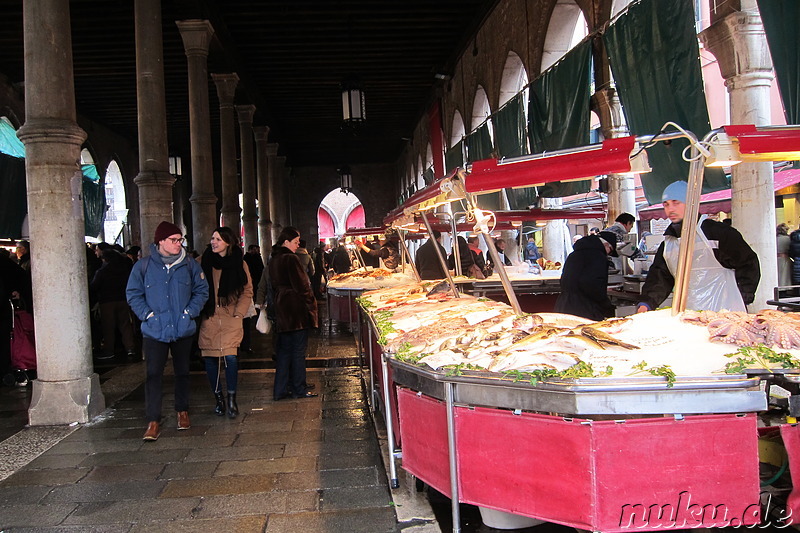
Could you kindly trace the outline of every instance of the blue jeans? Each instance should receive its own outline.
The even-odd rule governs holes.
[[[148,422],[160,422],[162,403],[162,384],[163,374],[168,354],[171,350],[172,355],[174,374],[175,411],[188,411],[189,403],[189,365],[190,353],[193,339],[191,336],[168,343],[161,342],[147,337],[143,338],[142,345],[146,363],[145,402],[146,417]]]
[[[225,364],[225,378],[227,386],[227,393],[237,393],[238,377],[238,360],[236,355],[228,355],[223,357],[204,357],[205,366],[210,385],[214,394],[222,391],[219,380],[219,366]]]
[[[275,385],[274,383],[274,398],[277,399],[288,396],[298,397],[307,393],[307,389],[305,384],[306,376],[305,358],[308,344],[308,329],[277,333]]]

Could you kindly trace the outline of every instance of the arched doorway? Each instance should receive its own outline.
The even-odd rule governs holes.
[[[119,166],[116,161],[112,161],[106,169],[105,178],[105,190],[107,210],[105,215],[104,226],[104,239],[110,243],[116,243],[125,247],[125,232],[122,230],[126,227],[128,212],[124,184]]]
[[[357,196],[352,193],[346,194],[337,188],[328,193],[323,199],[319,206],[317,215],[318,221],[318,234],[320,240],[334,239],[343,236],[348,227],[365,227],[365,216],[363,206]]]

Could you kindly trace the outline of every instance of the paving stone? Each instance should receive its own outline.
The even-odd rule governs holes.
[[[245,475],[257,473],[262,474],[310,471],[316,471],[316,458],[308,456],[303,457],[295,457],[271,459],[262,459],[243,461],[229,461],[221,462],[215,472],[213,476]]]
[[[125,430],[120,428],[93,428],[89,426],[83,426],[68,436],[64,438],[62,442],[85,441],[110,441],[119,437]]]
[[[131,500],[118,502],[96,502],[81,504],[63,523],[69,525],[83,524],[87,525],[106,524],[128,524],[146,521],[158,520],[160,525],[149,531],[162,531],[169,525],[169,521],[179,519],[190,519],[201,502],[201,498],[176,498],[165,500],[155,498],[135,501]]]
[[[275,432],[261,432],[245,434],[240,435],[236,444],[242,446],[251,445],[283,444],[293,442],[317,442],[322,440],[323,434],[321,430],[297,430],[299,431]]]
[[[208,479],[169,480],[160,498],[179,498],[195,496],[202,496],[267,492],[273,489],[275,482],[275,474],[266,474],[262,475],[230,476],[215,477]]]
[[[378,454],[376,450],[374,453],[347,454],[335,455],[326,455],[318,457],[319,470],[327,470],[353,468],[367,467],[382,463],[382,459]]]
[[[329,400],[326,396],[323,403],[323,410],[332,409],[361,408],[366,409],[367,407],[366,401],[361,398],[357,399],[337,399]]]
[[[38,457],[24,467],[25,470],[46,469],[55,469],[84,466],[80,464],[90,456],[87,454],[64,454],[48,453]]]
[[[344,487],[355,487],[370,486],[386,484],[385,477],[382,470],[380,471],[374,466],[369,467],[331,470],[321,470],[319,473],[323,484],[323,488]]]
[[[104,533],[126,533],[132,528],[131,524],[90,525],[82,526],[80,525],[66,526],[62,524],[54,527],[16,527],[12,529],[13,533]]]
[[[273,445],[255,446],[234,446],[223,448],[199,449],[191,450],[185,459],[186,462],[203,461],[225,461],[278,458],[284,456],[284,445],[272,444]]]
[[[66,468],[62,469],[22,470],[2,481],[4,486],[57,485],[74,483],[81,479],[89,473],[90,468]]]
[[[314,511],[318,511],[320,507],[319,499],[320,497],[319,490],[315,490],[311,491],[285,491],[281,493],[287,496],[286,507],[286,512],[293,513],[293,512]]]
[[[152,480],[157,478],[164,468],[163,464],[136,464],[134,465],[121,465],[99,466],[93,467],[89,473],[81,481],[81,483],[109,483],[124,480],[128,481],[137,480]]]
[[[270,515],[265,533],[310,532],[385,533],[395,533],[395,519],[393,511],[389,508],[383,509],[365,509],[309,513],[277,514]]]
[[[6,486],[4,482],[0,485],[0,506],[17,504],[23,502],[27,504],[33,504],[38,502],[47,494],[52,490],[53,486],[43,486],[39,485],[31,486]],[[4,525],[0,522],[0,526]]]
[[[267,516],[244,516],[240,517],[184,520],[176,520],[165,523],[161,521],[157,522],[136,524],[130,533],[151,533],[155,531],[162,533],[207,533],[211,531],[227,531],[239,533],[261,533],[264,529],[267,520]]]
[[[389,507],[392,503],[392,499],[386,487],[345,487],[339,488],[323,489],[320,499],[320,510],[369,508],[378,507]]]
[[[231,446],[237,437],[235,433],[225,435],[199,435],[178,439],[160,439],[154,442],[146,443],[146,450],[191,449],[214,448],[221,448]]]
[[[187,479],[208,478],[212,477],[217,468],[219,463],[214,461],[206,462],[191,462],[173,463],[166,465],[162,472],[157,478],[166,480],[175,479]]]
[[[287,511],[287,493],[274,491],[267,493],[260,493],[233,495],[218,495],[210,496],[204,499],[197,513],[197,518],[224,517],[247,515],[264,515],[270,513],[281,513]]]
[[[133,480],[114,483],[80,483],[55,487],[42,501],[46,503],[89,502],[131,500],[149,499],[158,497],[166,485],[166,481]]]
[[[275,486],[276,490],[301,491],[310,491],[322,489],[322,483],[319,472],[298,472],[296,473],[282,473],[276,474],[276,482]]]
[[[373,429],[368,427],[352,428],[343,428],[335,427],[324,430],[324,441],[331,441],[368,440],[371,440],[375,438],[375,433]]]
[[[369,416],[365,409],[324,409],[322,416],[325,419],[338,419],[358,421],[367,421]]]
[[[62,504],[49,504],[45,505],[27,504],[4,504],[0,509],[0,527],[4,531],[8,528],[37,526],[41,527],[54,526],[59,524],[71,513],[75,510],[78,504],[68,503]]]
[[[137,439],[115,439],[106,441],[94,440],[73,441],[69,442],[61,442],[55,449],[61,454],[90,454],[106,452],[126,452],[135,451],[141,448],[143,444],[140,434]]]
[[[336,442],[308,443],[309,442],[300,443],[287,443],[284,455],[287,457],[301,455],[320,455],[361,454],[377,452],[377,444],[370,441],[340,441]]]
[[[188,449],[162,450],[148,449],[144,448],[137,451],[126,453],[113,452],[93,454],[85,458],[80,464],[80,466],[103,466],[144,463],[145,464],[162,464],[181,461],[186,457],[190,450]]]

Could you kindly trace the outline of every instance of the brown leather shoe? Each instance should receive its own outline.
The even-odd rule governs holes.
[[[190,424],[189,416],[187,411],[180,411],[176,413],[178,422],[177,427],[178,430],[187,430],[191,427]]]
[[[160,427],[158,422],[149,422],[147,429],[143,437],[143,441],[156,441],[160,435]]]

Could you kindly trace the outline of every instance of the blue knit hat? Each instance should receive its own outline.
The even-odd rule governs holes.
[[[675,181],[667,186],[663,191],[661,201],[664,202],[670,200],[678,201],[686,204],[687,188],[688,185],[686,181]]]

